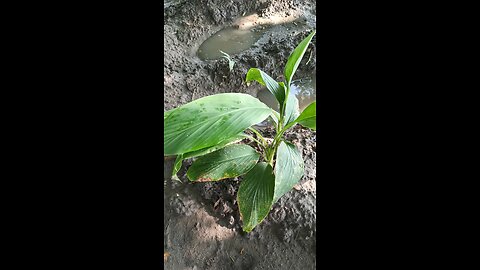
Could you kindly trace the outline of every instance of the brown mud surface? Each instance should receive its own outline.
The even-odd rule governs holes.
[[[314,269],[316,265],[316,204],[316,134],[298,125],[285,134],[287,139],[295,144],[302,153],[305,163],[305,173],[300,183],[278,201],[264,221],[248,234],[242,231],[236,196],[241,177],[213,183],[190,183],[184,174],[192,161],[185,161],[178,175],[182,182],[172,180],[170,176],[173,160],[165,160],[164,221],[164,233],[165,269],[173,270],[196,269]],[[282,80],[283,68],[291,52],[301,40],[307,36],[315,26],[315,1],[262,0],[258,1],[230,0],[206,0],[190,1],[164,1],[164,85],[165,111],[208,95],[230,92],[245,93],[256,96],[261,87],[255,83],[247,87],[243,80],[249,68],[258,67],[278,80]],[[233,72],[229,71],[228,63],[225,59],[201,61],[196,54],[197,49],[209,37],[221,29],[231,26],[246,29],[263,27],[267,30],[251,48],[231,56],[236,63]],[[315,46],[310,45],[296,74],[296,79],[315,75]],[[260,130],[268,138],[274,133],[268,126]],[[309,54],[313,55],[308,62]]]

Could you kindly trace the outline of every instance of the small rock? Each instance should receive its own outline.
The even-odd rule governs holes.
[[[165,264],[168,260],[169,255],[170,257],[170,253],[168,252],[164,252],[164,262]]]

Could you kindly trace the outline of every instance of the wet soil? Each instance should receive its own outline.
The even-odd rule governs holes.
[[[165,160],[164,221],[164,231],[165,269],[314,269],[316,264],[315,252],[316,238],[316,187],[316,136],[314,132],[297,125],[284,136],[302,151],[305,164],[305,174],[301,181],[275,204],[265,221],[248,234],[242,231],[236,196],[242,177],[213,183],[190,183],[185,174],[192,160],[185,161],[178,175],[181,181],[172,180],[170,174],[173,160]],[[257,84],[247,85],[243,82],[249,68],[258,67],[278,80],[282,79],[283,68],[291,51],[315,27],[315,1],[267,0],[259,1],[227,0],[210,0],[188,1],[164,1],[164,89],[165,111],[207,95],[229,92],[247,93],[256,96],[261,87]],[[268,28],[249,49],[230,55],[236,63],[231,73],[226,59],[202,60],[196,55],[200,45],[212,35],[227,27],[249,28],[262,27]],[[315,46],[310,46],[296,74],[296,78],[312,77],[315,73]],[[268,138],[274,134],[269,126],[260,130]],[[255,20],[250,20],[252,14],[257,16]],[[307,65],[309,54],[313,55]]]

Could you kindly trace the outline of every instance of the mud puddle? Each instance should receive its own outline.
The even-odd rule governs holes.
[[[202,60],[215,60],[219,59],[224,55],[219,51],[222,51],[230,55],[238,54],[251,48],[266,34],[271,33],[275,33],[287,31],[299,31],[308,27],[307,21],[307,17],[296,17],[292,15],[286,17],[276,16],[272,16],[268,18],[261,18],[256,14],[241,17],[235,21],[232,26],[228,26],[220,30],[204,41],[199,47],[196,54]]]
[[[202,43],[197,51],[197,55],[200,59],[205,60],[212,60],[219,59],[223,56],[220,51],[222,51],[230,55],[236,54],[246,50],[250,48],[261,37],[265,30],[259,29],[255,30],[255,29],[248,30],[242,29],[237,29],[234,27],[228,27],[219,31]]]
[[[311,78],[308,78],[302,79],[292,82],[291,89],[291,93],[294,93],[299,101],[299,106],[300,112],[310,104],[316,100],[316,81],[315,77]]]

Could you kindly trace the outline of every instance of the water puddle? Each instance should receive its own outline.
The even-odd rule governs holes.
[[[302,79],[295,81],[292,82],[291,89],[291,93],[294,93],[299,101],[299,108],[301,113],[305,107],[306,108],[308,105],[316,100],[316,81],[315,77],[313,78],[308,78]]]
[[[198,57],[203,60],[210,60],[219,59],[223,56],[219,50],[231,55],[239,53],[248,49],[256,42],[260,39],[265,29],[238,29],[234,27],[228,27],[219,31],[202,43],[199,48],[197,52]]]
[[[268,31],[271,35],[292,33],[307,28],[307,16],[298,12],[294,12],[287,16],[279,14],[263,18],[256,14],[252,14],[235,19],[232,26],[227,27],[217,32],[202,43],[196,53],[199,58],[203,60],[214,60],[219,59],[223,56],[220,50],[230,55],[238,54],[252,47]]]

